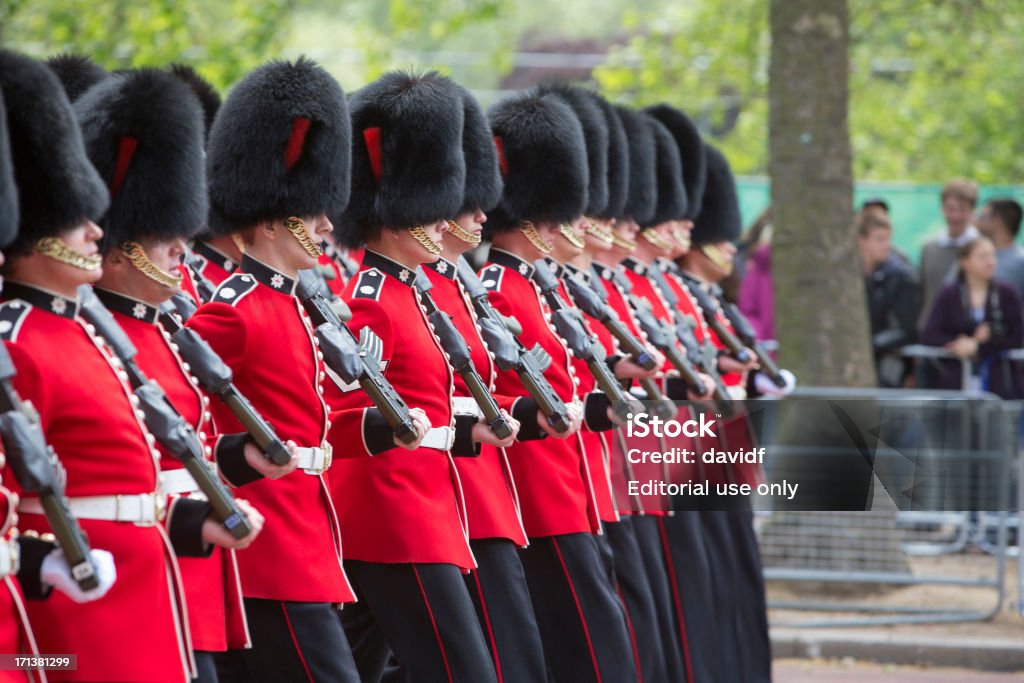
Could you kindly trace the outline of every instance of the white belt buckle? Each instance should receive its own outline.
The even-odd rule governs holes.
[[[430,448],[445,451],[451,450],[455,436],[453,428],[446,427],[436,427],[429,430],[421,443],[421,447]]]
[[[198,484],[186,468],[161,471],[158,478],[161,492],[165,495],[179,495],[185,493],[194,493],[199,491]]]
[[[131,522],[141,526],[149,526],[154,524],[162,518],[163,496],[156,496],[152,494],[141,494],[131,495],[117,494],[115,500],[114,521],[123,522]]]
[[[330,444],[325,442],[321,447],[312,447],[299,449],[299,466],[306,474],[315,475],[320,475],[330,467],[332,459],[332,449]]]
[[[457,416],[473,416],[479,418],[481,415],[479,407],[475,400],[471,397],[452,397],[453,414]]]

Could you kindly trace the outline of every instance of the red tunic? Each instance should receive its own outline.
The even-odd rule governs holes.
[[[337,458],[332,475],[332,491],[345,538],[347,558],[376,563],[447,563],[467,570],[477,566],[468,544],[464,499],[459,475],[449,451],[422,447],[410,452],[393,444],[393,433],[363,391],[356,386],[341,386],[338,380],[328,387],[334,425],[331,436]],[[454,427],[451,398],[453,389],[452,372],[444,354],[425,317],[414,282],[416,273],[375,252],[366,251],[359,274],[348,284],[343,296],[352,309],[351,329],[356,335],[367,326],[382,339],[384,375],[410,408],[423,408],[433,427]]]
[[[27,617],[22,596],[15,577],[11,575],[4,578],[0,584],[0,653],[11,654],[37,654],[38,650]],[[0,484],[0,542],[6,543],[11,539],[10,532],[15,525],[16,515],[14,507],[15,498],[12,492]],[[24,671],[0,671],[0,683],[24,683],[30,680]],[[4,458],[0,453],[0,464]]]
[[[580,434],[565,439],[547,438],[538,441],[516,442],[506,450],[519,493],[525,529],[529,537],[600,531],[600,525],[591,475]],[[560,398],[567,403],[577,400],[577,378],[564,342],[557,334],[550,322],[550,314],[537,287],[530,281],[533,265],[503,250],[491,248],[489,265],[481,271],[480,276],[494,306],[503,315],[515,317],[523,329],[520,339],[528,348],[539,343],[553,359],[545,375]],[[515,372],[499,372],[495,387],[500,395],[527,396]]]
[[[5,285],[6,302],[0,308],[0,328],[18,372],[15,387],[39,411],[41,427],[66,472],[66,492],[69,497],[122,494],[152,494],[156,492],[159,452],[148,446],[150,436],[138,418],[130,399],[131,391],[105,350],[78,316],[76,301],[10,282]],[[141,526],[132,523],[80,519],[80,523],[92,546],[113,553],[118,578],[108,593],[98,601],[79,605],[60,593],[26,605],[42,653],[77,653],[78,671],[52,671],[48,677],[53,681],[125,681],[142,682],[187,681],[190,656],[176,563],[161,525]],[[20,527],[43,533],[51,531],[44,514],[21,514]]]
[[[239,269],[239,264],[232,258],[206,242],[197,239],[192,249],[196,257],[197,271],[214,285],[218,286]]]
[[[505,451],[482,443],[477,457],[459,457],[454,459],[464,489],[470,539],[505,538],[523,547],[527,541],[521,518],[515,484]],[[438,308],[450,315],[454,324],[470,346],[473,363],[484,382],[493,390],[497,372],[494,361],[477,329],[476,316],[462,285],[457,277],[455,264],[443,259],[423,267],[433,286],[430,293]],[[457,398],[470,396],[461,375],[454,374],[454,394]],[[500,407],[510,412],[517,397],[495,396]]]
[[[156,308],[122,295],[97,289],[99,295],[139,352],[136,361],[145,375],[159,384],[174,407],[193,428],[204,443],[215,443],[209,405],[210,401],[197,386],[171,342],[169,335],[160,324]],[[218,651],[249,646],[249,639],[242,607],[241,587],[237,579],[235,552],[216,547],[209,557],[179,557],[178,561],[184,586],[193,646],[196,650]],[[162,471],[182,469],[184,465],[158,445],[163,455],[160,464]],[[167,527],[173,518],[178,496],[172,496],[168,502]]]
[[[233,371],[236,386],[273,427],[281,441],[293,440],[300,447],[319,447],[326,439],[328,411],[322,397],[324,373],[321,353],[317,350],[308,317],[293,294],[296,281],[245,255],[239,272],[223,282],[216,292],[215,300],[202,306],[186,324],[204,338]],[[354,595],[341,567],[341,540],[325,474],[312,476],[299,469],[277,480],[261,479],[242,485],[236,494],[252,503],[265,517],[264,530],[238,558],[244,597],[289,601],[342,603],[354,601]],[[223,435],[245,431],[233,414],[219,402],[212,406],[217,431]]]

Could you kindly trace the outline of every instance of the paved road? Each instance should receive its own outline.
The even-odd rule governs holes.
[[[1007,683],[1024,681],[1024,663],[1022,663],[1022,673],[990,673],[951,669],[925,669],[861,663],[789,661],[776,661],[774,668],[774,683]]]

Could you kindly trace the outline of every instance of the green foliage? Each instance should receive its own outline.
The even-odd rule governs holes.
[[[1017,94],[1024,79],[1024,46],[1019,39],[1024,25],[1024,0],[851,0],[850,124],[856,177],[937,182],[956,176],[972,177],[983,183],[1015,181],[1024,171],[1024,159],[1016,152],[1015,134],[1019,124]],[[703,129],[724,149],[740,174],[764,173],[767,167],[767,64],[770,44],[765,0],[735,0],[731,2],[667,3],[663,10],[638,18],[639,33],[595,74],[602,86],[620,99],[643,104],[664,100],[679,105],[698,118]]]
[[[296,0],[277,0],[206,2],[199,0],[110,0],[98,3],[92,0],[0,0],[0,24],[4,46],[42,57],[66,50],[89,55],[106,68],[115,69],[142,66],[162,66],[174,61],[191,63],[216,85],[224,88],[276,51],[282,27]]]

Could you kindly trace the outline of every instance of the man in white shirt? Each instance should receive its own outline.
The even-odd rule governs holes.
[[[918,324],[921,328],[931,311],[931,306],[935,296],[945,283],[948,275],[956,262],[958,249],[965,244],[979,235],[977,228],[971,223],[973,212],[976,206],[978,197],[978,188],[976,182],[960,179],[946,183],[941,194],[942,209],[947,226],[946,233],[933,238],[926,242],[922,249],[920,262],[921,310]]]

